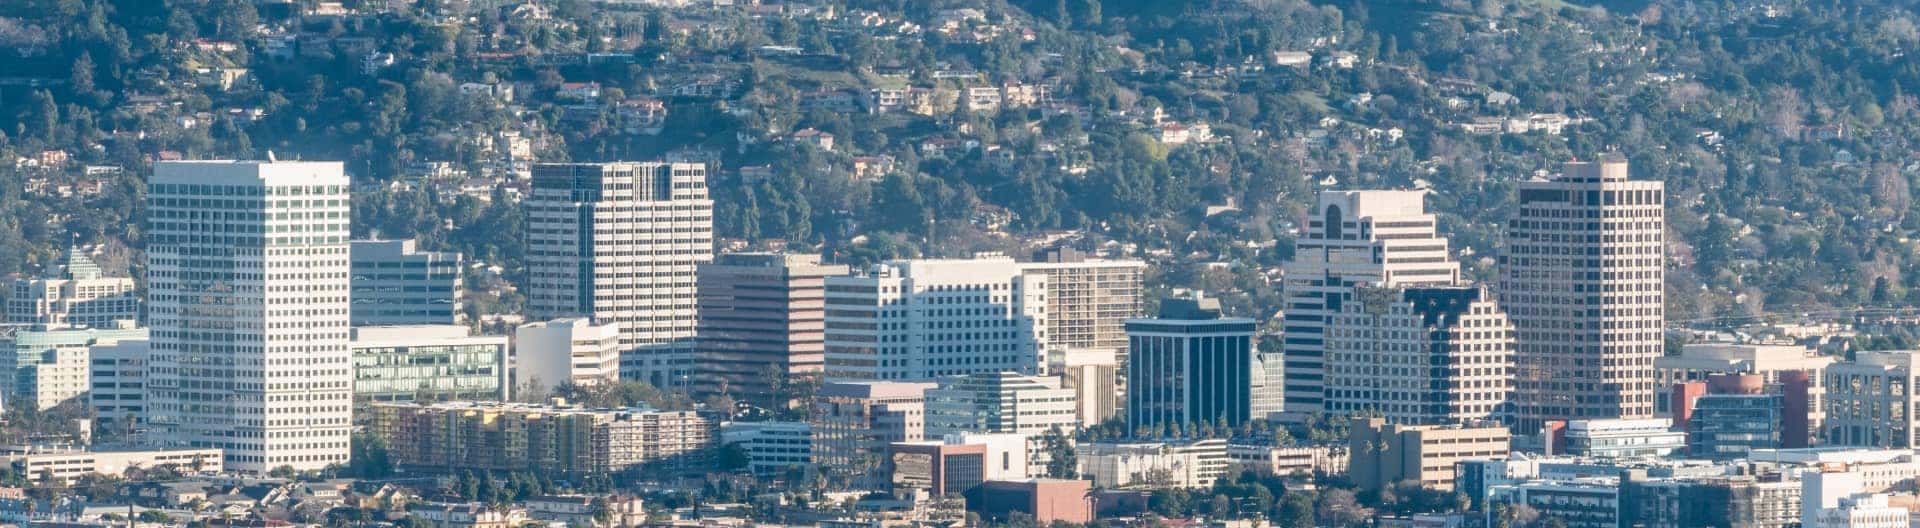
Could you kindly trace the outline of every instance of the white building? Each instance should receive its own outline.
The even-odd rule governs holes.
[[[528,316],[537,321],[579,316],[619,327],[622,350],[621,377],[646,381],[663,388],[682,388],[690,378],[697,316],[696,267],[713,259],[713,203],[708,196],[705,165],[697,163],[618,162],[594,164],[535,164],[532,191],[526,202],[528,222]]]
[[[1060,376],[1062,388],[1073,391],[1076,418],[1082,426],[1096,425],[1118,415],[1120,397],[1118,387],[1120,376],[1115,351],[1100,349],[1066,349],[1052,351],[1048,372]]]
[[[6,322],[10,324],[57,326],[81,326],[114,329],[116,320],[138,321],[139,301],[135,294],[134,279],[126,277],[104,277],[101,268],[78,248],[70,247],[58,278],[18,279],[13,281],[6,307]]]
[[[525,324],[516,329],[514,343],[514,375],[515,391],[522,387],[538,387],[544,390],[564,384],[587,386],[618,381],[621,361],[621,333],[617,325],[596,325],[585,319],[576,318]]]
[[[67,451],[10,455],[3,458],[20,474],[34,480],[49,478],[58,483],[70,483],[82,476],[93,475],[124,476],[129,469],[149,469],[159,467],[169,467],[182,474],[216,475],[223,472],[222,453],[219,449],[183,449],[179,450],[97,451]]]
[[[1460,267],[1449,254],[1448,241],[1436,233],[1436,217],[1424,211],[1424,191],[1321,191],[1317,206],[1303,236],[1296,242],[1295,258],[1285,264],[1285,293],[1284,396],[1285,411],[1290,414],[1326,412],[1328,356],[1326,322],[1341,312],[1343,303],[1354,299],[1354,286],[1403,287],[1457,284]],[[1270,354],[1262,354],[1263,365],[1274,361]],[[1266,391],[1275,390],[1270,379]],[[1255,401],[1270,399],[1255,395]]]
[[[1579,420],[1568,422],[1565,434],[1566,446],[1554,446],[1554,452],[1579,456],[1619,458],[1624,457],[1662,457],[1687,450],[1687,432],[1673,430],[1671,421],[1666,419],[1608,419],[1604,420]]]
[[[859,276],[827,278],[826,376],[841,379],[925,380],[942,376],[1005,371],[1038,375],[1047,358],[1044,342],[1048,333],[1046,276],[1025,273],[1021,265],[1006,256],[994,255],[968,259],[898,260],[877,264]]]
[[[1023,375],[1010,372],[997,372],[946,377],[939,379],[937,387],[926,392],[926,427],[928,436],[956,433],[1012,433],[1032,437],[1043,435],[1056,428],[1069,435],[1079,426],[1073,390],[1061,388],[1059,378]]]
[[[121,320],[122,328],[0,329],[0,393],[7,402],[34,402],[35,408],[44,410],[85,395],[91,388],[92,366],[90,348],[96,345],[111,345],[123,340],[145,340],[148,336],[148,329],[130,327],[132,321]]]
[[[1512,324],[1484,287],[1441,287],[1377,288],[1360,285],[1352,298],[1328,322],[1324,339],[1326,351],[1326,412],[1338,415],[1376,413],[1393,423],[1441,425],[1500,419],[1508,411],[1513,363]]]
[[[507,401],[510,389],[510,364],[509,338],[505,336],[474,336],[469,327],[461,325],[356,326],[352,331],[350,347],[353,353],[356,403],[427,400],[432,401],[458,400]]]
[[[134,430],[146,421],[149,401],[147,384],[150,343],[149,339],[121,339],[116,342],[95,344],[89,351],[91,365],[89,401],[103,427],[117,427],[124,431]]]
[[[1854,361],[1833,364],[1826,369],[1824,384],[1828,389],[1825,408],[1824,437],[1828,445],[1915,449],[1916,421],[1920,416],[1911,411],[1920,408],[1920,395],[1914,392],[1910,382],[1920,373],[1920,355],[1912,351],[1863,352],[1856,353]]]
[[[1251,471],[1265,475],[1276,475],[1280,476],[1324,474],[1335,475],[1344,473],[1347,469],[1348,457],[1346,448],[1339,446],[1329,446],[1281,447],[1269,445],[1253,445],[1233,444],[1228,446],[1228,455],[1234,471],[1229,474],[1237,474],[1243,471]]]
[[[308,471],[348,462],[352,389],[351,358],[348,348],[350,183],[339,162],[188,161],[156,163],[149,186],[146,223],[151,364],[151,421],[170,445],[224,449],[227,469],[261,474],[283,465]]]
[[[1834,507],[1816,509],[1802,516],[1808,520],[1803,521],[1802,528],[1909,528],[1911,513],[1907,507],[1891,505],[1887,494],[1860,494],[1841,498]]]
[[[1516,328],[1515,428],[1531,432],[1550,419],[1652,418],[1654,409],[1653,362],[1664,355],[1665,230],[1664,184],[1659,181],[1630,181],[1626,161],[1612,158],[1601,162],[1568,162],[1560,178],[1520,182],[1518,206],[1506,229],[1501,259],[1500,300]]]
[[[1182,444],[1159,442],[1119,443],[1097,442],[1084,442],[1075,447],[1081,477],[1093,481],[1096,488],[1211,488],[1216,480],[1227,475],[1230,463],[1225,439],[1194,441]]]
[[[795,468],[806,470],[810,468],[813,450],[811,425],[807,422],[731,422],[721,424],[719,430],[721,446],[737,445],[748,457],[748,467],[754,475],[777,475]]]
[[[461,303],[463,259],[459,253],[419,251],[414,240],[358,240],[351,243],[352,302],[351,323],[355,326],[434,325],[462,324],[465,318]]]

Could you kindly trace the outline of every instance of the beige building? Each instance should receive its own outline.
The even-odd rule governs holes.
[[[643,409],[592,409],[569,405],[484,402],[446,402],[431,404],[398,402],[372,404],[372,432],[388,443],[394,466],[435,473],[449,473],[463,471],[540,471],[554,478],[573,478],[647,468],[671,470],[697,467],[706,462],[714,443],[717,423],[693,411],[658,411]]]
[[[618,382],[621,357],[620,331],[616,325],[596,325],[585,319],[575,318],[525,324],[515,330],[513,376],[515,393],[527,385],[549,390],[562,384],[571,384],[583,386]]]
[[[1123,379],[1115,351],[1099,349],[1067,349],[1052,351],[1048,372],[1060,376],[1062,388],[1073,390],[1076,416],[1082,426],[1095,425],[1118,416],[1120,403],[1123,399],[1120,394],[1119,380]]]
[[[1626,161],[1612,156],[1603,162],[1568,162],[1559,178],[1521,182],[1518,207],[1506,230],[1501,261],[1500,303],[1508,311],[1516,329],[1516,429],[1536,431],[1544,421],[1560,419],[1648,418],[1654,416],[1654,361],[1664,355],[1665,218],[1663,181],[1630,181]]]
[[[1823,371],[1836,360],[1832,357],[1820,355],[1817,351],[1795,344],[1698,343],[1683,345],[1680,355],[1660,357],[1654,361],[1655,395],[1655,413],[1659,416],[1672,416],[1672,385],[1694,381],[1703,381],[1714,374],[1758,374],[1770,386],[1778,386],[1782,372],[1809,372],[1809,426],[1815,431],[1819,431],[1825,416],[1825,388]]]
[[[1450,257],[1448,241],[1436,233],[1436,217],[1424,209],[1424,191],[1373,191],[1323,191],[1303,236],[1296,243],[1295,257],[1284,265],[1285,327],[1282,359],[1263,353],[1259,359],[1266,383],[1253,394],[1254,417],[1264,417],[1281,404],[1291,417],[1329,410],[1327,322],[1340,314],[1344,303],[1354,299],[1356,286],[1398,287],[1449,285],[1459,282],[1459,265]],[[1276,395],[1284,389],[1284,399]]]
[[[811,419],[813,462],[820,471],[847,479],[854,485],[872,489],[884,489],[887,484],[885,466],[888,445],[895,442],[915,442],[923,439],[925,431],[925,393],[936,386],[931,383],[860,381],[856,382],[829,382],[822,385],[816,396]]]
[[[691,379],[697,318],[696,268],[713,258],[713,203],[708,194],[706,167],[701,163],[614,162],[569,164],[536,164],[532,170],[532,190],[527,199],[527,314],[532,321],[582,317],[619,328],[622,351],[620,378],[642,380],[661,388],[683,388]]]
[[[1325,338],[1328,362],[1326,369],[1327,412],[1339,415],[1371,414],[1385,417],[1390,423],[1442,425],[1501,419],[1508,411],[1513,363],[1513,327],[1505,314],[1484,287],[1438,286],[1383,288],[1359,286],[1356,297],[1328,322]]]
[[[825,277],[846,275],[849,269],[843,265],[822,265],[818,254],[737,253],[719,255],[713,262],[700,265],[698,275],[700,312],[694,391],[698,396],[724,392],[755,404],[772,405],[778,389],[792,382],[818,378],[823,371],[825,348]]]
[[[1452,491],[1456,472],[1455,465],[1462,461],[1499,459],[1508,456],[1511,439],[1507,429],[1496,425],[1474,426],[1396,425],[1378,417],[1353,420],[1350,425],[1349,476],[1361,490],[1380,490],[1402,481],[1413,481],[1432,489]]]
[[[1036,261],[1020,264],[1025,273],[1045,275],[1048,288],[1046,301],[1048,321],[1047,347],[1054,350],[1077,349],[1099,349],[1119,351],[1123,365],[1128,342],[1123,322],[1143,315],[1143,279],[1147,265],[1140,260],[1108,260],[1088,257],[1076,249],[1057,249],[1036,254]]]
[[[1281,447],[1269,445],[1249,445],[1233,444],[1228,446],[1228,455],[1233,467],[1232,475],[1245,471],[1252,471],[1260,474],[1282,476],[1323,474],[1336,475],[1346,473],[1348,465],[1347,447],[1341,446],[1331,446]]]
[[[1912,382],[1920,373],[1920,354],[1913,351],[1863,352],[1856,352],[1854,361],[1834,363],[1825,370],[1824,384],[1827,388],[1825,421],[1823,427],[1825,441],[1827,445],[1911,449],[1920,446],[1916,439],[1917,434],[1915,409],[1920,409],[1920,394],[1915,393]]]

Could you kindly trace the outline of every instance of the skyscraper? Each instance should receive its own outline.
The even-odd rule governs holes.
[[[350,321],[355,326],[427,325],[451,325],[464,323],[465,317],[462,307],[462,257],[459,253],[419,251],[414,240],[358,240],[350,242],[352,305]]]
[[[1296,241],[1295,257],[1284,265],[1284,404],[1286,412],[1295,416],[1325,411],[1327,363],[1326,321],[1342,312],[1343,304],[1353,298],[1356,285],[1387,287],[1456,284],[1460,267],[1449,255],[1448,241],[1435,233],[1436,217],[1424,211],[1424,191],[1323,191],[1303,237]],[[1273,390],[1275,372],[1268,370],[1268,390]],[[1261,363],[1271,365],[1274,358],[1263,357]]]
[[[997,255],[966,259],[895,260],[875,265],[863,275],[826,279],[826,376],[837,379],[929,380],[941,376],[1004,371],[1038,375],[1048,359],[1044,340],[1048,334],[1046,275],[1025,273],[1020,264],[1005,256]]]
[[[719,255],[714,262],[700,265],[698,274],[699,294],[698,344],[695,392],[702,396],[723,391],[753,403],[773,405],[778,386],[819,376],[823,369],[825,345],[825,283],[827,277],[846,275],[846,265],[822,265],[818,254],[735,253]]]
[[[1327,412],[1338,415],[1372,414],[1386,419],[1389,423],[1415,425],[1448,425],[1500,419],[1506,415],[1512,387],[1513,351],[1512,325],[1485,288],[1466,286],[1428,286],[1405,288],[1362,287],[1328,322],[1326,339],[1327,357]]]
[[[621,378],[646,381],[660,387],[680,388],[686,384],[691,374],[697,311],[695,278],[697,265],[712,260],[713,204],[708,197],[705,166],[697,163],[615,162],[571,164],[537,164],[533,169],[533,188],[526,202],[528,221],[528,316],[536,321],[569,317],[590,317],[598,324],[617,324],[621,332]]]
[[[1126,321],[1129,343],[1127,424],[1137,430],[1173,426],[1189,430],[1202,424],[1237,426],[1250,418],[1249,378],[1252,365],[1252,340],[1256,325],[1251,319],[1222,317],[1217,300],[1170,299],[1163,302],[1159,317]]]
[[[1508,223],[1501,260],[1500,300],[1516,327],[1517,362],[1515,431],[1535,431],[1543,421],[1560,419],[1643,418],[1654,416],[1654,361],[1664,355],[1664,202],[1662,181],[1629,181],[1627,162],[1616,158],[1600,162],[1568,162],[1559,178],[1520,183],[1518,209]]]
[[[309,471],[348,461],[353,378],[349,341],[349,182],[339,162],[188,161],[156,163],[148,191],[146,232],[151,338],[152,425],[172,444],[225,449],[228,469],[259,474],[282,465]]]
[[[98,328],[115,328],[117,321],[138,321],[139,301],[134,292],[134,279],[127,277],[106,277],[99,266],[80,248],[69,248],[58,275],[50,278],[20,279],[13,281],[11,294],[6,307],[7,323],[50,327],[79,326]]]

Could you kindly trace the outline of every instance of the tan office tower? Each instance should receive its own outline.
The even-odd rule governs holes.
[[[1331,414],[1345,416],[1365,414],[1384,418],[1388,423],[1412,425],[1448,425],[1501,419],[1506,415],[1511,393],[1513,362],[1513,325],[1485,288],[1476,285],[1402,288],[1359,287],[1356,297],[1328,322],[1327,410]]]
[[[699,315],[694,392],[701,397],[724,393],[756,405],[786,405],[775,400],[785,386],[817,379],[823,369],[825,346],[825,282],[827,276],[844,276],[849,272],[845,265],[822,265],[818,254],[736,253],[719,255],[714,261],[698,267]]]
[[[1328,320],[1341,312],[1345,303],[1353,299],[1356,286],[1403,287],[1457,284],[1460,266],[1449,256],[1448,241],[1436,234],[1436,217],[1424,211],[1424,191],[1370,191],[1322,191],[1304,236],[1297,240],[1294,259],[1284,264],[1284,382],[1276,383],[1280,373],[1269,368],[1264,392],[1284,388],[1284,410],[1290,418],[1325,412],[1327,360],[1326,333]],[[1255,403],[1274,400],[1270,394],[1254,394]],[[1271,366],[1277,362],[1263,353],[1259,363]]]
[[[1610,159],[1599,163],[1569,162],[1560,178],[1520,183],[1518,208],[1508,225],[1501,261],[1500,298],[1516,328],[1516,403],[1514,431],[1536,431],[1546,419],[1652,418],[1654,410],[1654,361],[1664,354],[1664,202],[1662,181],[1629,181],[1626,161]]]
[[[1047,278],[1048,290],[1047,311],[1049,321],[1048,348],[1055,350],[1080,349],[1101,349],[1118,351],[1122,365],[1128,343],[1124,321],[1143,316],[1142,295],[1146,263],[1138,260],[1111,260],[1091,258],[1075,249],[1060,248],[1035,254],[1035,261],[1020,265],[1027,274],[1044,274]]]
[[[310,471],[348,462],[353,380],[349,335],[349,261],[350,183],[340,162],[185,161],[157,163],[149,181],[145,225],[151,356],[149,378],[151,423],[165,445],[224,449],[227,469],[259,475],[281,466]]]
[[[697,163],[614,162],[534,165],[532,193],[526,201],[528,250],[527,314],[532,321],[589,316],[595,323],[619,325],[622,345],[621,378],[640,380],[665,388],[682,388],[690,379],[697,314],[695,277],[697,265],[712,260],[713,203],[708,196],[705,166]]]

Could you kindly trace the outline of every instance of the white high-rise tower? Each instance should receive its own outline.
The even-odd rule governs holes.
[[[310,470],[348,462],[353,380],[349,338],[349,182],[339,162],[190,161],[157,163],[149,184],[146,231],[151,338],[150,386],[152,423],[167,444],[225,449],[228,469],[260,474],[281,466]]]

